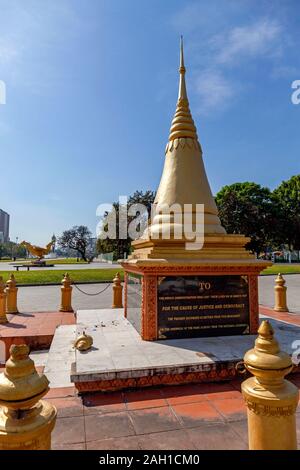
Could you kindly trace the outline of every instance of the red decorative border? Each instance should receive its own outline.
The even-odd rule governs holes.
[[[250,275],[248,276],[249,284],[249,301],[250,305],[249,305],[250,327],[250,334],[257,334],[257,333],[259,326],[259,316],[258,293],[258,276],[256,275]]]
[[[124,317],[127,318],[127,302],[128,282],[128,273],[126,272],[124,272],[124,298],[123,302],[124,306]]]
[[[127,263],[121,263],[125,271],[139,274],[162,275],[167,276],[175,273],[186,274],[197,274],[199,275],[208,273],[212,273],[216,275],[231,274],[247,275],[254,274],[258,275],[264,268],[264,266],[254,265],[250,264],[230,265],[198,264],[194,266],[192,265],[169,265],[165,266],[163,265],[149,266],[145,265],[141,266]]]
[[[133,388],[139,388],[163,385],[176,385],[188,383],[192,383],[211,382],[225,380],[230,380],[238,375],[237,374],[234,363],[227,364],[223,364],[213,365],[210,370],[195,372],[184,372],[180,374],[164,374],[134,378],[92,381],[90,382],[75,382],[76,389],[80,392],[103,391],[112,391]]]
[[[148,275],[142,277],[142,339],[151,341],[157,339],[157,276],[146,276]]]

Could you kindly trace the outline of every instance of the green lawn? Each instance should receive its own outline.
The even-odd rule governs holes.
[[[3,263],[8,263],[12,262],[15,263],[13,262],[19,263],[20,261],[20,263],[28,261],[29,260],[27,260],[24,258],[17,258],[16,261],[14,261],[10,258],[8,259],[4,258],[6,259],[0,259],[0,262]]]
[[[300,273],[300,264],[275,264],[272,266],[267,268],[261,273],[262,275],[275,274],[281,273],[282,274],[295,274]]]
[[[56,264],[54,265],[61,264],[86,264],[89,262],[81,260],[80,259],[77,263],[77,258],[62,258],[58,259],[46,259],[47,264]]]
[[[48,270],[38,270],[13,272],[15,276],[18,285],[26,284],[41,285],[45,285],[55,283],[59,284],[63,277],[65,270]],[[69,273],[74,282],[96,282],[111,281],[117,272],[120,272],[121,277],[123,280],[123,273],[122,268],[116,269],[109,269],[91,269],[71,270]],[[278,274],[279,272],[283,274],[294,273],[300,273],[300,265],[280,265],[276,264],[268,268],[262,272],[263,275],[272,274]],[[0,271],[0,275],[6,281],[12,272],[10,271]]]
[[[65,270],[35,270],[33,271],[26,271],[12,272],[15,276],[18,285],[26,284],[41,285],[56,283],[60,283],[65,273]],[[111,281],[117,272],[120,272],[121,277],[123,280],[123,273],[122,268],[118,269],[104,269],[72,270],[69,272],[71,279],[75,282],[94,282]],[[6,281],[11,273],[11,271],[0,271],[0,276]]]

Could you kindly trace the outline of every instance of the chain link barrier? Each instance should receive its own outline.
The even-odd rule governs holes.
[[[76,286],[76,283],[72,282],[72,285],[79,291],[85,295],[90,296],[95,296],[99,295],[105,291],[111,286],[112,286],[112,283],[107,283],[107,286],[103,289],[100,291],[96,293],[88,293],[79,288],[77,284]]]

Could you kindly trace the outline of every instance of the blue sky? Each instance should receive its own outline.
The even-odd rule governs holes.
[[[217,192],[223,185],[239,181],[253,181],[274,188],[284,179],[300,172],[300,107],[291,103],[291,83],[300,78],[300,4],[298,0],[209,0],[0,0],[0,79],[6,83],[6,105],[0,105],[0,207],[11,214],[11,238],[27,239],[35,243],[47,244],[53,232],[58,235],[65,229],[77,224],[87,224],[94,233],[97,224],[96,209],[99,204],[117,200],[119,195],[130,195],[136,190],[156,189],[161,175],[166,141],[177,98],[179,41],[180,34],[184,34],[188,92],[192,112],[203,149],[206,168],[213,192]]]

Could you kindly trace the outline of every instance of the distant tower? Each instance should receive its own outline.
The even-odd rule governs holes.
[[[4,242],[8,242],[9,240],[9,230],[10,218],[9,214],[1,209],[0,210],[0,241]]]

